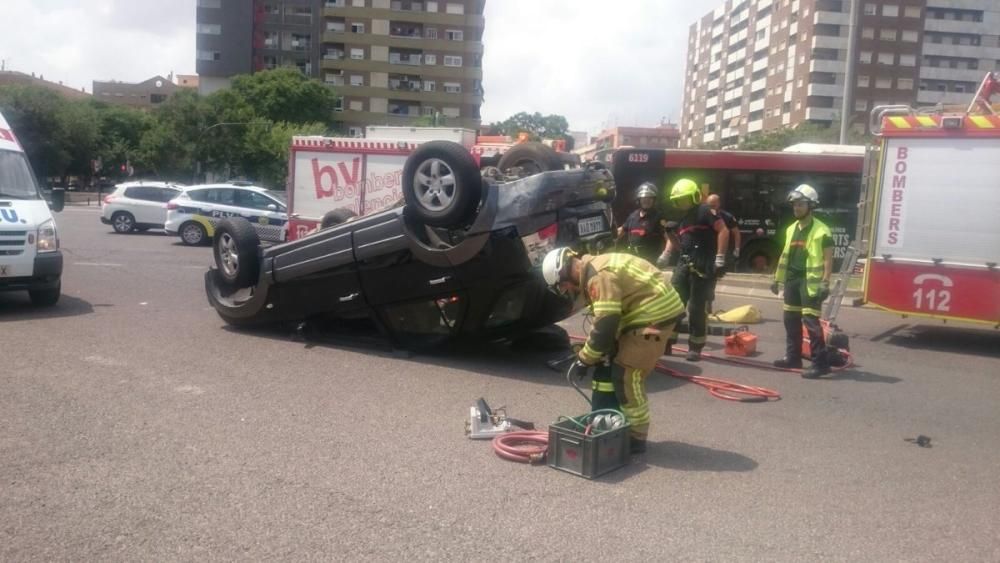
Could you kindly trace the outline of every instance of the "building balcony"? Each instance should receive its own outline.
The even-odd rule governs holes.
[[[765,57],[761,59],[756,61],[752,65],[752,72],[756,72],[765,69],[769,66],[769,58]]]
[[[377,61],[369,59],[358,60],[346,58],[341,60],[322,60],[322,68],[326,70],[355,70],[365,72],[383,72],[391,74],[412,73],[413,65],[403,64],[394,64],[387,61]],[[446,78],[466,79],[470,80],[483,78],[482,68],[469,66],[457,67],[449,67],[440,64],[433,66],[423,65],[419,72],[425,80],[431,78],[441,79]]]
[[[819,72],[837,74],[844,74],[846,71],[846,61],[821,60],[815,59],[810,62],[810,72]]]
[[[756,120],[758,121],[753,121],[748,124],[747,128],[747,132],[750,133],[758,132],[763,130],[763,120]]]
[[[832,108],[820,108],[810,107],[806,109],[806,119],[810,120],[833,121],[839,118],[839,110]]]
[[[921,66],[919,77],[922,79],[971,82],[978,84],[982,81],[986,74],[987,70],[957,69],[938,67]]]
[[[850,15],[847,13],[823,11],[817,11],[814,15],[814,24],[820,24],[846,26],[850,25]]]
[[[751,93],[766,89],[767,78],[766,77],[757,80],[751,83]]]
[[[921,90],[917,92],[917,101],[918,105],[926,106],[935,105],[940,103],[946,105],[965,105],[970,103],[974,96],[973,92],[960,93],[958,92],[943,92],[936,90]]]
[[[753,101],[749,103],[748,111],[751,113],[758,111],[762,111],[765,107],[765,100],[763,99]]]
[[[329,18],[340,17],[364,20],[369,19],[394,20],[405,20],[413,23],[460,26],[464,27],[481,28],[485,27],[485,19],[483,15],[473,14],[460,14],[433,13],[413,11],[403,11],[387,9],[341,6],[325,7],[324,16]]]
[[[973,59],[987,59],[1000,60],[1000,48],[994,47],[963,45],[945,44],[934,43],[925,40],[922,46],[922,55],[929,56],[957,57]]]
[[[421,103],[432,103],[444,105],[479,105],[483,103],[483,92],[448,93],[440,90],[431,92],[402,87],[398,88],[389,87],[383,88],[368,86],[352,86],[348,84],[342,84],[337,91],[343,95],[373,98],[383,98],[395,100],[402,102],[413,102],[415,106]]]
[[[812,48],[815,49],[819,48],[843,50],[847,48],[848,44],[846,37],[815,36],[812,41]]]
[[[350,43],[357,46],[366,45],[386,46],[392,48],[411,49],[416,48],[450,53],[475,55],[483,53],[483,43],[475,41],[454,41],[443,39],[432,39],[385,35],[366,34],[332,31],[328,31],[323,34],[323,43]]]
[[[977,22],[937,19],[925,19],[924,30],[930,32],[937,32],[967,34],[992,35],[996,35],[997,32],[993,24],[982,22]],[[925,46],[930,43],[924,42]]]

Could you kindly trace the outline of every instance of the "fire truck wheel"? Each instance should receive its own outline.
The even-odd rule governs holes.
[[[506,173],[513,168],[519,168],[521,177],[529,176],[548,171],[563,169],[563,163],[557,152],[550,147],[538,142],[529,142],[515,145],[505,152],[499,162],[498,167],[502,172]]]
[[[423,224],[436,227],[455,227],[463,225],[470,221],[481,198],[483,183],[478,166],[468,149],[459,144],[447,141],[432,141],[420,145],[407,159],[403,172],[403,193],[406,205],[406,212],[414,219]]]
[[[226,283],[235,288],[241,288],[248,287],[255,282],[259,273],[259,254],[260,240],[252,225],[244,218],[227,218],[220,222],[216,229],[213,241],[213,252],[215,263],[222,278]]]
[[[321,229],[324,229],[344,223],[358,216],[351,210],[342,208],[333,210],[326,213],[321,220]]]

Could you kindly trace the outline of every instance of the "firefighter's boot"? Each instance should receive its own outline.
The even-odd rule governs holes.
[[[801,369],[803,366],[801,359],[797,358],[790,358],[786,356],[773,362],[774,366],[781,369]]]

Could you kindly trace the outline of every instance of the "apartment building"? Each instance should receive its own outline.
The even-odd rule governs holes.
[[[732,146],[748,134],[811,122],[834,125],[841,120],[850,26],[850,0],[730,0],[690,27],[681,130],[681,146],[692,147],[714,142]],[[856,31],[858,35],[856,78],[849,91],[850,115],[846,116],[852,127],[864,128],[872,106],[894,103],[917,106],[966,102],[987,71],[1000,69],[1000,4],[994,0],[895,0],[870,2],[860,1]]]
[[[168,100],[171,95],[181,88],[172,81],[161,76],[156,76],[138,83],[129,83],[117,81],[93,81],[92,85],[94,98],[101,101],[147,110],[154,108]]]
[[[421,117],[440,117],[445,124],[478,129],[480,122],[480,108],[483,100],[482,65],[485,0],[418,1],[414,0],[198,0],[198,69],[202,93],[224,87],[232,76],[291,64],[334,88],[342,97],[338,110],[342,121],[351,134],[359,134],[365,125],[409,125]]]

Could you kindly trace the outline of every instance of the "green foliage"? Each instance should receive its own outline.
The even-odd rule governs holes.
[[[544,116],[537,112],[530,114],[523,111],[501,122],[496,122],[489,125],[488,129],[495,134],[505,135],[516,138],[520,133],[527,133],[531,140],[568,138],[569,124],[565,117],[558,115],[550,115]]]
[[[0,109],[10,122],[40,177],[91,176],[91,161],[101,161],[103,169],[98,174],[117,181],[124,177],[120,167],[130,163],[138,177],[191,182],[207,171],[246,177],[270,187],[283,187],[287,173],[288,149],[292,135],[326,134],[333,126],[336,92],[318,82],[309,79],[293,68],[283,68],[234,78],[233,87],[205,96],[184,88],[150,112],[92,100],[68,100],[47,89],[31,86],[0,87]]]
[[[837,144],[839,140],[839,122],[828,125],[806,122],[794,127],[786,127],[765,132],[752,133],[742,138],[736,146],[739,150],[756,151],[780,151],[790,146],[801,143]],[[871,136],[850,128],[848,132],[847,144],[862,145],[871,143]],[[712,149],[722,148],[721,144],[716,142],[706,144],[701,148]]]

